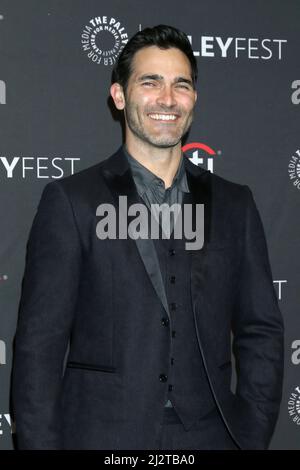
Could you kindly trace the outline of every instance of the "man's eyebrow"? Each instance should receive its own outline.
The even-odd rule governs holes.
[[[178,77],[173,81],[176,83],[177,83],[181,82],[186,83],[193,87],[193,83],[192,80],[188,79],[184,77]]]
[[[163,76],[156,74],[145,74],[141,76],[136,80],[139,82],[146,80],[163,80]]]
[[[165,78],[164,77],[158,74],[145,74],[139,77],[138,77],[137,81],[140,82],[147,80],[154,80],[161,81]],[[193,87],[193,81],[184,77],[179,76],[174,79],[174,83],[186,83]]]

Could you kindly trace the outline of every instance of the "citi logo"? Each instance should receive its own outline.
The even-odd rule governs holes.
[[[294,80],[292,83],[291,87],[294,91],[295,90],[291,95],[291,100],[294,105],[298,105],[300,102],[300,80]]]
[[[214,157],[216,156],[216,152],[209,146],[203,143],[194,142],[185,145],[182,147],[182,151],[187,154],[190,161],[197,166],[204,165],[204,160],[206,163],[206,169],[212,173],[214,172]],[[189,155],[193,155],[190,157]]]
[[[0,80],[0,104],[6,104],[6,83],[2,80]]]
[[[0,340],[0,365],[5,365],[6,363],[6,345],[4,341],[2,340]]]

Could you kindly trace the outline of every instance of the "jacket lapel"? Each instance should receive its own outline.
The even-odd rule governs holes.
[[[137,192],[127,159],[121,147],[115,154],[104,162],[103,169],[103,174],[114,198],[116,207],[119,207],[119,196],[127,196],[127,207],[134,204],[143,202]],[[152,238],[140,239],[132,240],[136,246],[152,285],[164,308],[169,317],[170,315],[165,290],[155,247]],[[127,213],[122,215],[127,218]],[[131,220],[129,216],[127,220]]]
[[[194,255],[204,257],[205,253],[205,248],[210,236],[211,206],[211,197],[210,176],[209,172],[198,167],[191,163],[187,157],[183,155],[190,193],[185,195],[184,203],[187,201],[192,204],[193,224],[193,230],[195,230],[195,212],[196,204],[204,204],[204,247],[200,250],[192,250],[188,253],[192,254],[191,277],[192,299],[196,298],[195,285],[195,275],[199,280],[199,263],[197,263],[197,273],[195,273],[195,268],[193,262]],[[119,207],[119,196],[127,196],[127,207],[134,204],[143,202],[137,192],[127,159],[121,147],[115,154],[104,162],[102,167],[103,175],[106,181],[115,201],[116,207]],[[166,312],[170,316],[166,294],[155,247],[152,238],[131,240],[136,246],[152,285]],[[123,217],[127,217],[126,213]]]
[[[207,286],[207,279],[205,279],[205,267],[207,252],[206,248],[211,240],[212,199],[211,176],[209,171],[202,170],[200,173],[199,169],[187,159],[185,161],[187,178],[190,191],[191,202],[193,207],[193,224],[196,220],[195,213],[196,204],[204,204],[204,242],[203,247],[199,250],[192,250],[189,252],[191,256],[191,269],[190,273],[191,293],[193,309],[196,321],[204,320],[207,324],[207,317],[197,314],[205,311],[205,289]],[[202,308],[197,308],[198,302],[201,301]],[[192,229],[195,230],[195,225]]]
[[[196,219],[195,213],[196,209],[196,204],[204,204],[204,244],[201,250],[205,248],[210,239],[211,217],[211,183],[210,172],[200,168],[190,162],[188,158],[184,156],[184,160],[188,184],[190,190],[189,201],[192,205],[192,214],[193,230],[197,229],[195,225]],[[191,254],[199,252],[199,250],[191,250]]]

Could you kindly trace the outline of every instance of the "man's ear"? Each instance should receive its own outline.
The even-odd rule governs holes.
[[[196,105],[198,94],[197,96],[197,92],[195,89],[195,103]]]
[[[125,106],[125,98],[122,86],[118,83],[113,83],[110,88],[110,93],[115,105],[118,110],[123,110]]]

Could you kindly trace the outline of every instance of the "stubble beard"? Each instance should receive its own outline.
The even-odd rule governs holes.
[[[136,117],[139,114],[134,112],[136,108],[131,105],[127,105],[124,111],[126,122],[129,128],[133,134],[144,142],[153,146],[160,148],[168,148],[173,147],[180,143],[184,135],[187,133],[191,126],[193,119],[193,110],[189,117],[186,122],[186,125],[178,128],[176,135],[156,135],[152,134],[145,129],[145,126],[142,125]],[[171,115],[174,110],[167,110]],[[162,111],[166,114],[166,110]],[[182,118],[182,112],[181,115]]]

